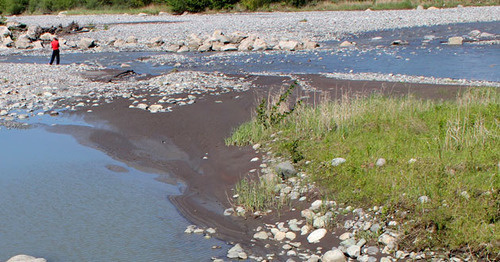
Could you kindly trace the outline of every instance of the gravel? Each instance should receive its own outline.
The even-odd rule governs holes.
[[[200,14],[176,16],[165,14],[153,16],[123,15],[89,15],[57,16],[53,15],[8,17],[8,21],[16,21],[31,25],[37,24],[44,27],[62,24],[66,25],[74,21],[81,25],[95,25],[99,30],[70,37],[74,38],[89,37],[99,40],[106,40],[112,37],[124,39],[132,35],[136,36],[140,41],[146,41],[156,37],[161,37],[171,43],[181,41],[191,34],[203,35],[210,34],[217,29],[227,33],[238,31],[249,33],[256,33],[262,38],[268,41],[286,39],[323,41],[336,40],[347,34],[353,34],[362,32],[420,26],[429,26],[458,23],[500,21],[500,6],[492,6],[488,7],[473,7],[430,10],[359,11],[303,12],[282,13],[284,12],[263,13]],[[107,30],[103,30],[106,24]]]

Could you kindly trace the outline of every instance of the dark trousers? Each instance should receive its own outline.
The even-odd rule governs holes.
[[[56,60],[56,64],[59,65],[60,61],[60,51],[58,50],[53,50],[53,51],[49,65],[50,64],[51,64],[51,66],[54,61],[55,58]]]

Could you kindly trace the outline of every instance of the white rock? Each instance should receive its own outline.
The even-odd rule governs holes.
[[[346,251],[347,255],[352,258],[356,258],[360,255],[361,249],[360,247],[356,245],[351,245],[353,246],[348,247]]]
[[[423,195],[422,197],[421,195],[418,199],[419,202],[423,204],[423,203],[427,203],[430,202],[430,198],[428,196]]]
[[[462,45],[463,41],[463,38],[461,37],[452,37],[448,39],[448,45]]]
[[[352,234],[348,232],[346,232],[339,236],[339,240],[343,241],[348,239],[351,238]]]
[[[314,211],[318,210],[321,206],[322,206],[323,202],[322,200],[315,200],[312,204],[311,202],[311,207],[308,209]],[[304,215],[303,217],[305,217]]]
[[[343,252],[341,250],[337,249],[333,250],[330,250],[326,252],[323,256],[321,260],[323,262],[343,262],[347,261],[345,256]]]
[[[261,231],[256,233],[253,235],[253,238],[257,239],[264,240],[268,239],[268,236],[266,232],[265,231]]]
[[[346,159],[342,158],[336,158],[331,161],[332,166],[340,166],[338,165],[342,164],[346,162]]]
[[[356,45],[356,42],[345,41],[343,42],[338,46],[343,47],[352,47]]]
[[[31,256],[25,255],[16,255],[5,262],[45,262],[47,261],[43,258],[36,258]]]
[[[320,228],[322,229],[317,229],[312,232],[312,234],[311,232],[307,238],[308,242],[311,243],[317,243],[326,235],[327,231],[326,229]]]
[[[274,237],[275,240],[277,241],[281,241],[285,239],[286,237],[286,233],[281,231],[277,231]]]
[[[384,158],[380,158],[376,161],[376,165],[380,167],[385,165],[386,164],[386,160]]]
[[[396,245],[396,238],[387,233],[383,233],[378,239],[378,242],[385,245],[386,246],[390,249],[394,249]]]
[[[286,238],[293,241],[296,237],[296,234],[294,232],[288,231],[290,232],[286,232]]]

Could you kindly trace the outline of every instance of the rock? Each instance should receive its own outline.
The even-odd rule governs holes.
[[[115,47],[119,48],[124,46],[126,44],[125,40],[121,39],[117,39],[113,41],[112,40],[112,45]]]
[[[9,30],[7,26],[0,26],[0,40],[3,37],[11,36],[12,34],[10,30]]]
[[[234,208],[229,208],[225,210],[224,211],[224,216],[229,216],[235,212]]]
[[[32,43],[33,47],[33,49],[43,49],[44,47],[41,41],[37,41]]]
[[[30,25],[28,28],[27,33],[26,33],[28,37],[29,38],[33,41],[39,39],[42,29],[39,25]],[[0,31],[1,32],[1,28]],[[1,33],[0,34],[1,36]]]
[[[432,6],[427,9],[428,10],[439,10],[439,8]]]
[[[291,177],[297,174],[297,172],[293,166],[291,162],[287,161],[281,163],[276,166],[275,170],[278,175],[279,176],[283,179],[286,179]]]
[[[387,233],[383,233],[378,239],[378,242],[385,245],[386,246],[390,249],[394,249],[396,246],[396,238]]]
[[[215,234],[216,232],[217,231],[213,228],[208,228],[207,230],[206,228],[206,233],[211,234]]]
[[[370,255],[374,256],[378,254],[379,252],[379,248],[374,246],[371,246],[367,248],[366,251],[367,254]]]
[[[492,39],[496,37],[496,35],[489,33],[486,32],[482,32],[479,36],[480,39]]]
[[[323,228],[327,226],[329,222],[330,218],[329,216],[325,215],[324,216],[320,216],[315,218],[313,222],[313,227],[318,228]]]
[[[311,243],[318,243],[326,234],[327,230],[322,228],[320,229],[318,229],[314,230],[312,233],[311,232],[307,238],[308,242]]]
[[[189,47],[184,45],[185,46],[180,47],[176,52],[178,53],[182,53],[189,52],[190,51]]]
[[[417,10],[424,10],[424,7],[422,5],[418,5],[416,9]]]
[[[197,51],[200,52],[206,52],[210,51],[212,47],[212,43],[211,42],[207,42],[205,43],[204,43],[200,46],[199,46]]]
[[[479,38],[481,34],[481,31],[477,30],[474,30],[470,31],[468,35],[473,38]]]
[[[346,162],[346,159],[342,158],[336,158],[331,161],[332,166],[338,166]]]
[[[241,256],[245,256],[246,255],[243,249],[240,244],[237,244],[230,249],[229,250],[227,256],[228,258],[233,259],[241,258]]]
[[[252,37],[245,38],[245,39],[241,41],[240,45],[238,47],[238,51],[249,51],[253,49],[253,45],[255,41],[256,37],[254,36],[250,36]]]
[[[234,44],[227,44],[223,46],[220,50],[221,51],[237,51],[238,49],[238,47]]]
[[[370,231],[376,233],[381,229],[381,228],[380,224],[376,223],[372,225],[371,224]]]
[[[305,235],[308,234],[311,229],[311,226],[309,225],[304,225],[301,229],[301,235]]]
[[[447,44],[450,45],[462,45],[463,41],[463,38],[461,37],[450,37],[448,40]]]
[[[156,37],[154,38],[149,41],[149,45],[154,46],[160,46],[164,44],[164,39],[163,41],[162,37]]]
[[[15,44],[16,48],[21,49],[28,49],[33,47],[33,44],[32,46],[31,41],[26,34],[22,34],[24,35],[20,35],[15,42]]]
[[[165,49],[165,51],[170,52],[176,52],[180,49],[180,45],[174,44],[170,44],[172,45],[168,45]]]
[[[408,45],[409,43],[408,41],[402,40],[395,40],[390,44],[393,45]]]
[[[286,232],[286,235],[285,233],[287,239],[292,240],[292,241],[296,238],[296,234],[294,232],[288,231],[290,232]]]
[[[24,24],[14,21],[8,21],[6,25],[9,30],[14,31],[20,31],[25,29],[26,28],[26,24]]]
[[[163,106],[158,104],[154,104],[149,107],[149,111],[152,113],[155,113],[163,109]]]
[[[252,49],[252,50],[257,51],[263,51],[268,49],[268,44],[263,40],[259,38],[258,38],[253,42]]]
[[[286,237],[286,233],[281,231],[277,231],[274,237],[276,241],[283,241]]]
[[[343,42],[338,46],[343,47],[352,47],[356,45],[356,44],[355,42],[345,41]]]
[[[410,158],[412,159],[408,160],[408,164],[412,164],[417,162],[418,161],[414,158]]]
[[[231,33],[230,37],[229,35],[230,43],[236,44],[240,44],[242,41],[248,37],[248,35],[244,33],[239,31],[234,31],[236,32]]]
[[[148,105],[143,103],[140,103],[136,105],[136,108],[140,109],[145,110],[148,108]]]
[[[349,257],[353,258],[357,258],[360,254],[361,253],[361,249],[360,247],[356,245],[351,245],[353,246],[348,247],[346,251],[346,253],[347,253]]]
[[[126,43],[129,44],[137,44],[138,42],[138,38],[132,35],[128,37],[127,36]]]
[[[40,40],[45,41],[52,41],[56,36],[50,33],[47,32],[45,33],[41,35],[40,35],[39,39],[40,37]]]
[[[221,51],[222,47],[223,49],[224,44],[219,42],[212,42],[212,48],[210,48],[214,51]]]
[[[91,48],[96,46],[95,40],[90,38],[82,38],[78,43],[78,48],[82,49],[86,49]]]
[[[306,40],[302,42],[304,43],[303,44],[304,48],[309,50],[314,49],[320,46],[319,45],[318,43],[313,41]]]
[[[381,259],[380,257],[380,262],[392,262],[392,260],[388,257],[382,257]]]
[[[348,232],[346,232],[339,236],[339,240],[343,241],[348,239],[352,237],[352,234]]]
[[[266,232],[265,231],[261,231],[256,233],[253,235],[253,238],[257,239],[264,240],[268,239],[268,236]]]
[[[423,195],[422,197],[421,195],[418,199],[419,202],[423,204],[423,203],[427,203],[430,202],[430,198],[428,196]]]
[[[230,43],[230,39],[226,36],[223,34],[221,30],[215,30],[212,35],[211,41],[214,42],[219,42],[223,44]]]
[[[4,37],[2,44],[3,46],[8,47],[13,47],[15,43],[14,42],[11,38],[10,36],[6,36],[8,37]]]
[[[337,249],[328,251],[322,256],[321,261],[324,262],[343,262],[347,261],[346,258],[341,250]]]
[[[43,258],[36,258],[31,256],[25,255],[16,255],[5,262],[45,262],[47,261]]]
[[[280,41],[278,45],[281,50],[290,51],[295,51],[297,48],[299,44],[297,41]]]
[[[378,160],[377,158],[376,165],[377,166],[381,167],[384,166],[386,164],[386,160],[383,158],[379,158]]]

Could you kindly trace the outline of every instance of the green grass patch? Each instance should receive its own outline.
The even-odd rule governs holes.
[[[500,94],[497,89],[485,88],[474,88],[458,96],[456,100],[439,102],[419,100],[412,97],[393,98],[376,95],[368,97],[344,97],[339,101],[326,101],[316,106],[301,106],[274,125],[265,126],[256,117],[236,130],[231,138],[226,139],[228,144],[241,145],[252,143],[268,144],[275,155],[297,160],[297,167],[310,174],[312,179],[321,188],[325,198],[360,207],[384,206],[388,215],[395,214],[396,210],[408,212],[399,224],[404,225],[405,237],[400,244],[408,249],[443,248],[472,252],[479,256],[491,256],[500,252],[500,192]],[[348,161],[340,166],[333,167],[330,162],[335,157],[343,157]],[[375,164],[378,158],[385,158],[387,163],[379,168]],[[419,196],[429,196],[430,202],[419,203]],[[304,161],[312,161],[307,166]]]
[[[235,185],[234,192],[239,196],[234,201],[235,206],[242,206],[247,211],[253,212],[258,211],[264,212],[270,209],[280,209],[289,202],[287,197],[280,198],[280,189],[277,185],[279,184],[277,179],[275,180],[271,180],[261,179],[253,180],[249,178],[245,178]]]

